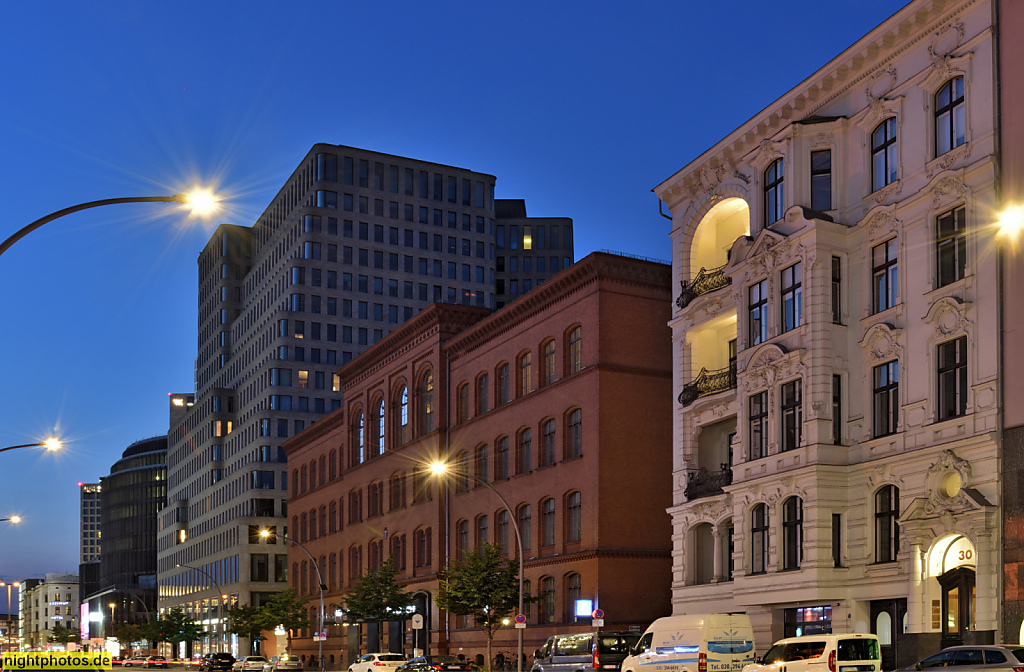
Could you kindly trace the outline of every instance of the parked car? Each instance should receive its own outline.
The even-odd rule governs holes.
[[[169,667],[167,660],[159,656],[152,655],[147,657],[142,666],[144,668],[155,668],[160,667],[165,668]]]
[[[295,656],[286,654],[284,655],[271,657],[263,666],[263,672],[276,672],[282,670],[303,670],[303,665],[302,660]]]
[[[840,635],[833,634],[811,635],[778,640],[758,662],[745,666],[742,672],[826,672],[881,672],[880,646],[877,635],[871,634],[852,633]]]
[[[236,672],[263,672],[264,665],[268,662],[265,656],[243,656],[235,661],[232,666],[232,670]]]
[[[452,670],[464,672],[470,672],[471,668],[469,662],[453,656],[421,656],[412,659],[396,668],[396,672],[436,672],[444,670]]]
[[[361,656],[349,666],[348,672],[393,672],[397,668],[407,662],[408,658],[403,654],[397,653],[369,653]]]
[[[199,668],[201,672],[227,671],[232,669],[235,660],[234,656],[229,653],[223,652],[217,652],[215,653],[209,653],[204,656]]]
[[[623,672],[637,672],[656,669],[666,672],[696,672],[703,666],[721,672],[738,672],[756,659],[752,626],[748,615],[740,613],[713,613],[670,616],[657,619],[650,625],[639,639],[628,656],[621,661],[620,667]]]
[[[632,648],[640,638],[640,632],[631,632],[602,631],[598,633],[591,632],[557,635],[548,638],[533,663],[531,670],[535,672],[576,672],[584,668],[618,670]],[[515,654],[510,662],[515,670]]]
[[[127,658],[122,662],[122,666],[126,668],[129,667],[142,667],[147,660],[148,656],[144,655],[134,655]]]
[[[1016,645],[961,645],[947,648],[918,662],[903,672],[913,672],[935,667],[956,666],[958,672],[969,672],[973,670],[983,670],[997,672],[1011,672],[1024,666],[1024,646]]]

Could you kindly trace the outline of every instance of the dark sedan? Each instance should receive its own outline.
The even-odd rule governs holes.
[[[956,666],[958,672],[986,671],[993,672],[1016,672],[1024,667],[1024,646],[1016,645],[962,645],[947,648],[920,661],[903,672],[914,672],[936,667]]]
[[[468,662],[452,656],[421,656],[415,658],[404,664],[396,668],[395,672],[428,672],[451,671],[469,672],[471,668]]]

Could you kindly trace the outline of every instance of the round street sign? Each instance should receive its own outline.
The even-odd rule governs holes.
[[[526,616],[522,614],[517,614],[515,617],[515,622],[517,623],[521,623],[525,624],[526,622]]]
[[[604,615],[604,614],[603,610],[599,609],[595,609],[592,613],[592,618],[595,619],[602,619]]]

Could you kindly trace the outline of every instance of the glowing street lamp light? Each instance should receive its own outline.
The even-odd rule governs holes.
[[[18,524],[22,522],[22,517],[18,515],[14,515],[9,517],[4,518],[0,518],[0,522],[10,522],[13,524]],[[0,582],[0,586],[4,585],[3,582]],[[18,583],[13,585],[19,585]]]
[[[1020,205],[1011,205],[998,212],[994,223],[998,230],[997,235],[1002,238],[1009,240],[1011,243],[1015,243],[1024,229],[1024,206]]]
[[[319,646],[318,654],[320,671],[324,672],[323,639],[325,614],[324,599],[324,590],[328,588],[323,581],[319,566],[313,555],[300,543],[289,537],[285,536],[285,540],[299,547],[309,558],[317,574],[320,599],[320,605],[319,628],[317,635],[317,639]],[[264,528],[260,530],[259,535],[261,538],[266,539],[270,537],[272,533],[269,529]]]
[[[43,441],[0,448],[0,452],[4,452],[10,450],[33,447],[41,447],[45,448],[47,452],[57,452],[63,448],[63,443],[59,438],[51,437]]]
[[[115,204],[159,202],[170,203],[179,203],[187,206],[193,215],[200,216],[211,214],[216,210],[219,200],[210,190],[196,190],[188,194],[177,194],[170,196],[132,197],[124,197],[98,200],[72,206],[47,215],[27,225],[0,243],[0,256],[23,237],[51,221],[76,212],[92,208]]]
[[[517,517],[505,497],[488,482],[471,473],[459,473],[460,477],[464,475],[473,478],[475,482],[491,490],[500,500],[508,513],[515,532],[519,558],[519,600],[518,613],[522,615],[524,607],[524,556],[521,535]],[[445,475],[451,471],[449,464],[439,460],[432,462],[429,466],[429,471],[434,475],[439,477]],[[524,635],[523,628],[517,628],[517,643],[518,647],[517,664],[517,672],[523,672],[523,641]]]

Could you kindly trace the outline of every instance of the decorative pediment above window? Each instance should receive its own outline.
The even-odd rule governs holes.
[[[758,173],[763,172],[774,160],[785,157],[783,151],[786,145],[786,141],[776,141],[769,138],[763,138],[758,145],[756,149],[748,155],[747,161]]]
[[[933,208],[938,209],[944,205],[964,199],[968,197],[971,191],[970,187],[966,185],[961,170],[959,174],[948,174],[944,176],[936,176],[930,186],[930,190],[933,196]]]
[[[789,252],[789,246],[786,234],[770,229],[762,229],[752,243],[741,240],[734,245],[732,257],[725,270],[728,274],[742,262],[757,275],[767,274],[775,268],[781,260],[787,257]]]
[[[878,323],[870,326],[860,344],[868,354],[871,364],[902,357],[902,346],[899,342],[904,330],[894,328],[890,325],[885,323]]]
[[[866,133],[870,133],[883,119],[894,116],[899,117],[904,96],[896,96],[892,98],[881,97],[874,99],[869,99],[867,106],[852,117],[851,121]]]
[[[971,150],[971,146],[969,142],[965,142],[957,147],[937,157],[926,164],[926,174],[929,180],[934,179],[934,177],[942,172],[950,169],[959,163],[965,163],[970,156]]]
[[[766,389],[771,390],[778,382],[802,373],[804,368],[801,360],[802,348],[788,352],[776,344],[771,343],[760,346],[748,361],[742,375],[747,382],[746,389]]]
[[[970,325],[966,315],[970,303],[961,301],[954,297],[947,296],[939,299],[933,303],[924,317],[924,321],[933,326],[938,337],[945,337],[957,333],[965,333]]]
[[[897,230],[901,223],[895,214],[895,205],[888,205],[886,206],[877,206],[869,211],[862,221],[860,225],[866,228],[869,243],[880,240],[888,237]]]
[[[883,100],[886,95],[895,88],[897,81],[897,71],[895,67],[890,67],[874,75],[868,84],[865,90],[866,96],[869,106],[880,100]]]
[[[956,76],[966,76],[972,52],[956,56],[952,53],[962,44],[964,37],[964,27],[963,23],[950,24],[936,32],[935,37],[928,49],[932,64],[931,71],[922,79],[918,82],[918,86],[930,94],[934,93],[940,85],[949,79]]]

